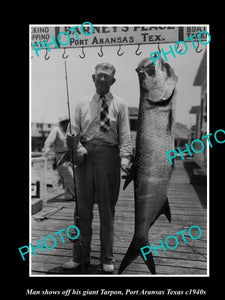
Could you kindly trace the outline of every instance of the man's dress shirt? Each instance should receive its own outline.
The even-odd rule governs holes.
[[[114,95],[110,92],[105,95],[105,96],[108,107],[108,117],[110,120],[110,130],[103,133],[100,129],[100,115],[102,103],[101,97],[96,93],[92,96],[87,97],[77,103],[74,115],[71,121],[72,127],[72,132],[76,134],[76,133],[81,132],[81,142],[85,142],[109,145],[113,146],[118,145],[120,150],[121,164],[128,164],[132,155],[132,147],[130,130],[128,109],[124,100],[117,96]]]

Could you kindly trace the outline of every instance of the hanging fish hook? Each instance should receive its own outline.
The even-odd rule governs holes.
[[[141,55],[142,52],[140,51],[138,54],[139,47],[140,49],[140,44],[138,44],[138,47],[136,51],[135,52],[136,55]]]
[[[198,50],[199,46],[199,40],[196,48],[195,50],[197,54],[198,53],[202,52],[203,49]]]
[[[158,44],[158,50],[161,54],[161,51],[159,43]]]
[[[158,52],[162,53],[161,52],[161,50],[158,42]],[[157,50],[153,56],[154,58],[158,57],[158,54],[156,54]]]
[[[84,51],[84,47],[82,47],[82,52],[83,56],[79,55],[79,57],[83,59],[83,57],[84,59],[86,55],[85,55]]]
[[[179,47],[179,44],[177,44],[176,51]],[[180,53],[184,50],[182,49],[179,51],[178,52]]]
[[[64,53],[63,51],[62,57],[65,59],[67,59],[69,55],[65,56],[65,52],[66,48],[64,48]]]
[[[98,51],[98,54],[101,58],[103,56],[102,45],[100,48],[100,54]]]
[[[48,60],[50,57],[49,55],[47,58],[47,56],[48,51],[46,47],[46,53],[44,58],[46,59],[44,60]]]
[[[117,54],[118,56],[122,56],[124,53],[125,52],[119,53],[121,49],[121,45],[119,45],[119,50],[118,48]]]

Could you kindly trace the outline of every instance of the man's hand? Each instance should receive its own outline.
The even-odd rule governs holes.
[[[130,167],[131,157],[123,157],[121,160],[121,168],[128,176],[130,169]]]
[[[67,146],[70,149],[76,149],[80,139],[80,134],[78,133],[79,134],[75,135],[68,134],[66,138]]]
[[[129,165],[125,164],[121,164],[121,168],[128,176],[129,172],[129,168],[130,170]]]
[[[41,152],[42,157],[48,157],[50,153],[50,150],[48,150],[42,149],[42,154]]]
[[[66,139],[67,145],[67,146],[69,149],[73,149],[75,145],[75,143],[76,137],[73,135],[67,135]]]

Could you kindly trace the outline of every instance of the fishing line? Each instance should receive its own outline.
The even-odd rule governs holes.
[[[196,253],[200,255],[207,261],[207,257],[206,257],[192,246],[187,243],[186,244],[187,246],[192,249],[194,253]],[[179,237],[177,238],[182,241],[184,241]]]

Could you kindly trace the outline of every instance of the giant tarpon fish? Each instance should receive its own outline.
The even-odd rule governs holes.
[[[167,193],[168,186],[172,173],[172,166],[169,161],[166,152],[174,148],[175,123],[174,118],[176,91],[176,83],[178,79],[170,65],[161,58],[157,59],[157,64],[155,67],[151,58],[146,58],[141,61],[136,70],[139,76],[140,90],[140,98],[137,135],[136,140],[136,149],[134,161],[124,185],[124,189],[134,179],[135,217],[135,230],[133,239],[120,265],[118,272],[120,274],[140,254],[152,274],[156,274],[152,253],[146,256],[147,260],[146,262],[141,253],[140,248],[149,245],[148,234],[150,228],[161,214],[165,214],[169,222],[171,221],[171,216]]]

